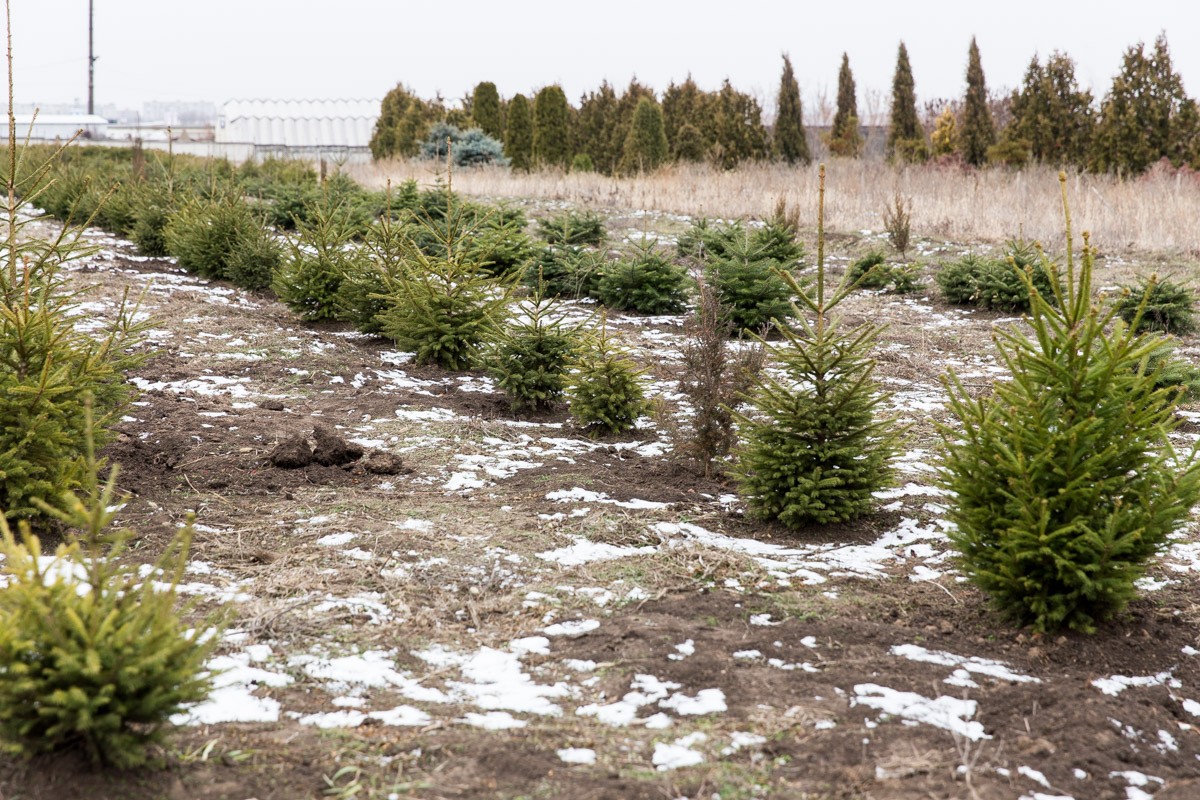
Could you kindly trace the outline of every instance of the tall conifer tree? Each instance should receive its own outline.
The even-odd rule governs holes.
[[[925,142],[925,136],[917,114],[914,77],[905,44],[900,42],[896,67],[893,80],[891,113],[886,146],[887,157],[893,160],[898,159],[906,161],[922,160],[928,151]]]
[[[509,103],[504,143],[504,149],[513,169],[527,171],[532,167],[532,151],[533,131],[531,114],[528,99],[522,94],[516,94]]]
[[[1110,90],[1103,103],[1093,145],[1091,161],[1093,168],[1099,171],[1139,173],[1160,159],[1170,155],[1173,122],[1177,122],[1188,98],[1184,92],[1181,78],[1173,69],[1165,35],[1160,35],[1155,42],[1153,52],[1147,56],[1143,43],[1129,48],[1125,53],[1121,71],[1114,79]]]
[[[496,85],[491,82],[481,82],[475,86],[472,94],[471,107],[471,112],[473,124],[489,136],[499,141],[503,141],[504,131],[502,119],[502,106]]]
[[[615,172],[622,152],[613,148],[614,132],[617,126],[618,118],[617,108],[618,102],[615,92],[608,82],[604,81],[598,90],[584,95],[581,101],[578,115],[577,134],[577,151],[589,157],[595,170],[604,174],[611,174]]]
[[[790,164],[810,164],[811,156],[803,122],[802,103],[798,85],[789,56],[783,54],[783,69],[777,101],[777,113],[774,132],[773,147],[776,157]]]
[[[573,154],[571,138],[571,108],[561,87],[556,84],[542,88],[535,97],[533,112],[533,160],[537,166],[567,168],[570,164]]]
[[[964,103],[962,125],[958,138],[959,147],[965,161],[974,166],[980,166],[986,163],[989,149],[996,141],[996,133],[988,101],[985,78],[976,41],[973,36],[970,46],[967,73],[967,89]]]
[[[1009,160],[1027,158],[1057,165],[1075,164],[1082,165],[1085,161],[1094,126],[1091,92],[1080,89],[1075,76],[1073,59],[1061,53],[1052,53],[1044,67],[1035,55],[1026,71],[1021,88],[1013,93],[1010,107],[1013,118],[1001,134],[1001,150]]]
[[[649,88],[639,83],[635,76],[617,102],[616,111],[616,118],[610,134],[611,138],[609,146],[614,158],[619,161],[623,158],[623,154],[636,111],[642,98],[649,98],[657,107],[657,102],[654,92]]]
[[[837,106],[834,119],[827,143],[831,153],[838,156],[858,157],[862,151],[863,140],[859,127],[859,120],[857,112],[856,89],[847,54],[844,52],[838,80]]]
[[[731,169],[742,161],[764,158],[767,154],[766,132],[761,120],[761,108],[754,98],[733,88],[727,78],[708,107],[711,114],[715,133],[713,145],[710,149],[710,156],[717,165],[724,169]]]
[[[700,161],[704,159],[715,138],[715,130],[709,109],[712,105],[711,95],[699,89],[690,75],[679,85],[672,83],[664,93],[662,104],[665,130],[672,158],[684,161]]]
[[[653,98],[644,96],[639,99],[624,143],[621,170],[627,174],[632,174],[652,171],[665,162],[668,154],[668,146],[663,125],[663,119],[661,107]]]

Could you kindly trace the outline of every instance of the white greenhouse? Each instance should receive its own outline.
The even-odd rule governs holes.
[[[108,120],[100,115],[77,114],[39,114],[35,116],[30,114],[14,114],[18,137],[23,139],[27,135],[36,140],[68,140],[81,132],[81,138],[92,139],[103,139],[107,137]]]
[[[380,112],[380,100],[236,100],[225,103],[221,109],[214,138],[220,143],[246,143],[261,147],[312,149],[335,147],[358,149],[367,147]]]

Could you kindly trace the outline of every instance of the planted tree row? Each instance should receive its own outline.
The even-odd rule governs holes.
[[[531,97],[521,94],[502,99],[494,83],[481,82],[457,109],[439,99],[425,101],[401,84],[386,95],[370,146],[375,158],[417,156],[434,125],[448,124],[487,140],[489,148],[501,148],[514,169],[552,168],[634,175],[667,163],[706,161],[726,170],[746,161],[772,160],[808,164],[812,156],[798,84],[790,58],[785,54],[773,121],[766,123],[759,100],[734,88],[727,79],[717,91],[701,90],[690,77],[659,94],[634,79],[622,93],[606,82],[572,106],[559,85],[544,86]],[[1165,35],[1157,38],[1149,50],[1142,42],[1126,50],[1120,70],[1102,99],[1079,86],[1072,58],[1060,52],[1032,59],[1020,87],[1005,96],[988,91],[979,48],[973,38],[968,51],[963,97],[929,104],[931,119],[923,123],[917,109],[916,87],[907,48],[900,42],[893,80],[885,149],[888,159],[913,164],[934,157],[952,157],[977,168],[991,163],[1017,166],[1037,162],[1104,172],[1138,174],[1160,160],[1200,169],[1200,112],[1173,67]],[[836,110],[822,141],[833,156],[860,157],[864,150],[864,137],[849,56],[843,53],[838,79]]]

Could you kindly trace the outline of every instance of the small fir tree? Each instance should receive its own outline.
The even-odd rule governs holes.
[[[891,112],[886,144],[886,154],[889,160],[907,162],[924,160],[928,152],[925,142],[925,135],[919,121],[916,107],[915,84],[905,43],[900,42],[893,80]]]
[[[524,283],[531,288],[543,287],[542,291],[549,297],[563,297],[576,299],[595,296],[609,263],[604,253],[571,245],[547,245],[535,253],[527,266]]]
[[[688,278],[686,269],[672,262],[657,246],[657,241],[646,239],[643,243],[633,246],[628,254],[614,263],[607,265],[596,289],[598,298],[610,308],[644,314],[660,315],[681,313],[686,306]]]
[[[383,333],[393,339],[400,349],[413,352],[415,364],[436,364],[449,370],[464,370],[474,365],[482,348],[500,329],[506,317],[511,285],[488,276],[466,242],[474,235],[476,223],[467,218],[468,211],[458,204],[452,204],[444,224],[439,225],[430,220],[422,220],[420,225],[439,245],[432,256],[411,238],[407,244],[404,264],[395,275],[383,275],[387,282],[386,305],[376,316]]]
[[[268,288],[281,259],[280,249],[253,210],[241,197],[224,196],[211,199],[193,198],[183,204],[170,219],[164,233],[168,251],[178,259],[179,267],[204,277],[228,280],[243,288],[255,290]]]
[[[792,529],[807,525],[845,522],[869,513],[876,505],[874,493],[888,486],[892,479],[891,463],[897,453],[902,433],[895,420],[877,417],[877,412],[889,399],[873,379],[874,363],[868,354],[881,328],[866,324],[847,331],[830,312],[853,291],[847,281],[831,291],[826,287],[824,260],[824,167],[820,172],[817,275],[812,289],[801,288],[789,274],[779,273],[800,299],[796,327],[781,328],[787,346],[768,348],[787,378],[782,381],[763,375],[752,397],[752,410],[738,416],[743,438],[737,449],[735,469],[740,494],[756,517],[779,521]]]
[[[171,716],[206,697],[212,682],[202,666],[221,637],[213,616],[198,623],[176,610],[177,589],[184,576],[192,534],[190,518],[146,576],[136,561],[123,560],[134,532],[110,527],[122,503],[116,492],[116,468],[102,487],[97,480],[98,465],[90,441],[83,461],[82,498],[70,491],[40,507],[72,532],[52,558],[41,555],[39,540],[22,521],[19,541],[0,514],[0,548],[6,580],[0,590],[0,709],[0,733],[7,751],[27,755],[75,749],[83,752],[93,763],[127,769],[149,761],[149,747],[164,738]]]
[[[967,87],[963,108],[962,130],[958,134],[958,147],[965,161],[972,166],[982,166],[987,162],[988,150],[996,142],[996,134],[988,99],[985,78],[976,41],[973,37],[970,45],[967,72]]]
[[[532,119],[532,149],[533,163],[540,167],[568,168],[573,155],[571,136],[571,108],[561,87],[556,84],[540,89],[534,99]]]
[[[521,94],[517,94],[509,101],[504,141],[504,150],[513,169],[528,172],[533,164],[533,129],[532,116],[527,98]]]
[[[399,285],[412,245],[411,221],[399,222],[387,213],[365,235],[362,247],[363,256],[346,262],[336,301],[339,318],[351,324],[362,333],[383,334],[383,325],[379,315],[389,307],[388,292],[390,288]],[[390,184],[387,191],[390,197],[391,189]]]
[[[708,259],[707,279],[716,292],[730,322],[739,333],[766,334],[780,323],[785,321],[796,312],[791,301],[793,289],[783,274],[780,262],[765,255],[744,237],[728,246],[724,254]]]
[[[624,144],[621,165],[621,171],[626,174],[636,174],[654,171],[667,160],[668,146],[663,126],[662,109],[652,97],[642,97],[638,102]]]
[[[640,377],[644,372],[608,334],[606,320],[602,315],[600,332],[594,341],[585,344],[574,366],[574,371],[569,380],[568,393],[571,414],[576,423],[591,433],[621,433],[633,428],[638,418],[650,409]]]
[[[1176,335],[1188,334],[1197,330],[1194,317],[1195,295],[1188,287],[1170,280],[1160,280],[1156,274],[1134,286],[1128,288],[1116,305],[1118,315],[1137,332],[1156,331]]]
[[[588,211],[579,212],[569,210],[538,220],[538,234],[549,244],[575,246],[589,245],[598,247],[604,244],[607,236],[603,217],[594,212]]]
[[[504,329],[497,338],[489,359],[488,370],[508,399],[514,412],[551,410],[562,398],[567,380],[569,365],[580,349],[581,337],[578,327],[567,324],[563,308],[547,296],[540,285],[531,296],[520,304],[513,323]]]
[[[773,141],[773,146],[776,157],[791,165],[811,163],[811,156],[803,120],[802,103],[798,85],[789,56],[783,54],[783,68],[777,100],[777,111]]]
[[[67,223],[51,240],[32,230],[39,218],[31,215],[31,205],[39,202],[67,145],[53,150],[45,162],[18,145],[15,119],[10,108],[8,150],[0,179],[5,189],[3,237],[0,243],[0,512],[11,520],[30,520],[39,531],[50,523],[46,503],[57,504],[65,493],[82,487],[86,478],[86,447],[90,437],[107,443],[112,426],[132,399],[133,391],[122,373],[144,362],[146,356],[133,353],[142,338],[143,324],[135,322],[138,308],[123,297],[113,316],[93,332],[80,331],[81,293],[67,285],[65,268],[95,251],[82,244],[82,229]],[[93,427],[89,420],[89,406],[98,420]],[[12,79],[11,39],[7,62]]]
[[[477,128],[462,130],[455,126],[447,123],[436,123],[431,128],[422,145],[420,157],[446,163],[448,158],[453,165],[459,167],[473,167],[491,164],[508,167],[510,161],[504,156],[502,144]]]
[[[853,262],[847,272],[847,280],[857,288],[872,289],[882,289],[890,283],[890,270],[883,252],[876,250]]]
[[[352,242],[359,229],[342,206],[322,203],[322,207],[315,211],[313,219],[298,226],[298,234],[295,240],[289,240],[289,253],[272,281],[272,288],[281,301],[307,322],[342,319],[342,310],[338,302],[341,285],[347,274],[355,269],[354,262],[362,259],[363,254]]]
[[[1066,628],[1088,632],[1123,608],[1133,596],[1148,559],[1168,546],[1168,536],[1184,522],[1200,496],[1200,461],[1195,450],[1186,455],[1177,454],[1168,435],[1178,424],[1173,416],[1176,392],[1155,388],[1156,375],[1146,369],[1148,361],[1162,343],[1156,334],[1138,334],[1118,319],[1115,308],[1092,297],[1093,253],[1086,235],[1079,265],[1074,260],[1064,174],[1060,174],[1066,223],[1067,254],[1064,280],[1053,282],[1055,302],[1051,302],[1024,276],[1031,307],[1028,333],[1016,327],[999,333],[995,343],[1013,378],[995,383],[990,395],[976,398],[951,372],[946,381],[956,425],[943,427],[942,482],[955,499],[949,515],[955,526],[950,534],[966,576],[986,592],[1003,613],[1041,633]]]
[[[839,74],[836,111],[828,137],[827,144],[831,153],[838,156],[857,157],[861,154],[863,143],[857,111],[855,83],[849,62],[848,55],[844,53]]]
[[[491,81],[478,83],[472,91],[471,114],[474,125],[494,140],[501,141],[504,137],[504,128],[502,118],[502,105],[496,85]]]

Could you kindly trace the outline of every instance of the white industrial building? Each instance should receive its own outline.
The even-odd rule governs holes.
[[[367,147],[380,112],[380,100],[236,100],[225,103],[219,114],[215,137],[217,143],[248,143],[256,146],[301,149],[317,149],[333,147],[358,149]]]
[[[23,140],[27,135],[33,140],[69,140],[82,130],[81,138],[96,139],[103,139],[107,137],[108,120],[102,116],[83,114],[14,114],[15,118],[18,138]]]

